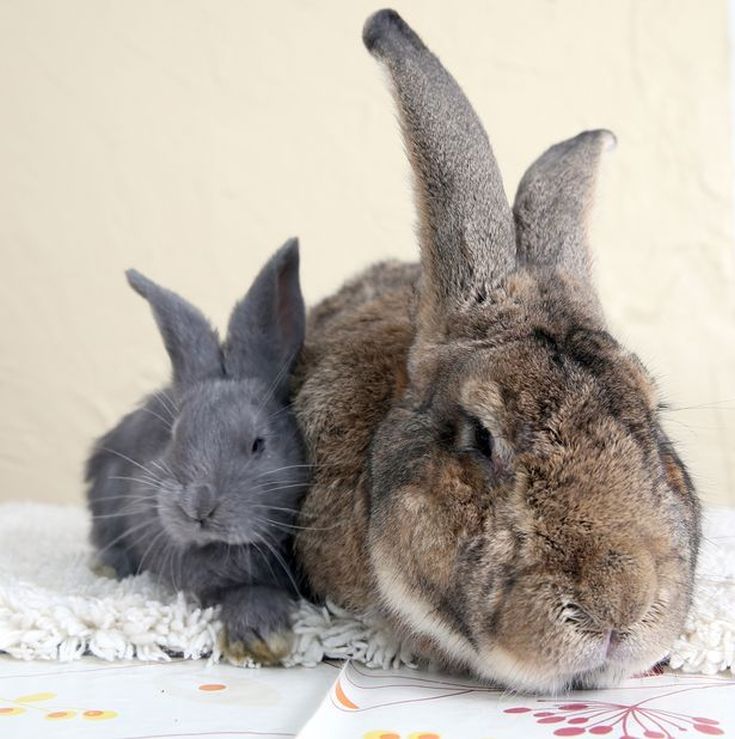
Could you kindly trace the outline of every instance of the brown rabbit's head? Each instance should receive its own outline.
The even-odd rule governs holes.
[[[610,337],[591,281],[585,222],[601,151],[615,140],[608,131],[589,131],[551,148],[530,167],[520,184],[512,214],[486,133],[458,85],[405,22],[394,11],[381,11],[366,21],[364,43],[389,71],[417,184],[422,272],[416,303],[416,338],[409,355],[407,389],[381,425],[371,446],[369,547],[382,605],[446,660],[466,666],[479,675],[519,689],[548,690],[608,684],[661,660],[679,632],[690,601],[699,537],[699,505],[688,474],[661,427],[654,383],[639,360]]]

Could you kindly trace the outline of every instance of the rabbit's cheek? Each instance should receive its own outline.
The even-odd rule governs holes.
[[[676,497],[678,503],[677,510],[679,516],[686,524],[681,534],[682,543],[685,548],[688,543],[692,556],[696,556],[700,535],[700,506],[693,483],[686,469],[678,456],[673,450],[671,443],[667,439],[659,441],[659,454],[664,471],[666,481]]]
[[[408,572],[386,550],[385,546],[379,543],[372,548],[371,557],[383,608],[391,614],[409,633],[430,638],[430,653],[439,648],[454,661],[461,661],[468,665],[475,666],[477,654],[467,636],[466,627],[455,613],[448,617],[434,601],[438,593],[429,594],[426,582],[419,586],[414,573]]]
[[[477,653],[473,645],[470,621],[473,594],[465,590],[473,580],[478,559],[483,557],[485,539],[483,535],[484,513],[477,500],[483,494],[462,480],[459,468],[451,465],[429,464],[420,482],[397,489],[381,501],[380,510],[372,513],[369,550],[373,570],[383,606],[413,636],[428,637],[442,653],[442,659],[476,666]]]
[[[377,525],[371,528],[372,558],[376,567],[390,567],[402,572],[413,582],[421,582],[434,589],[447,587],[451,579],[453,564],[461,531],[457,526],[451,511],[432,504],[423,490],[407,487],[396,491],[395,502],[389,507],[384,507],[386,519],[398,523],[387,529],[377,521]]]
[[[419,461],[413,469],[416,481],[393,490],[377,499],[375,512],[376,524],[372,532],[374,538],[385,539],[385,546],[406,566],[421,568],[421,576],[432,582],[448,583],[455,566],[456,557],[463,541],[480,534],[483,527],[487,495],[484,472],[476,465],[467,464],[451,456],[440,456],[425,462]],[[380,521],[400,521],[400,525],[388,527],[381,525]]]

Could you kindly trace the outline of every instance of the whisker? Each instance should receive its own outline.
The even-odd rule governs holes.
[[[264,509],[270,511],[281,511],[291,513],[296,515],[311,516],[315,516],[319,514],[314,513],[307,513],[307,512],[292,508],[275,506],[271,505],[253,503],[248,505],[253,508]]]
[[[106,495],[98,500],[102,501],[106,501],[123,499],[134,500],[150,500],[152,496],[147,493],[125,493],[127,494],[122,494],[110,496]],[[90,500],[91,505],[99,501],[96,500]],[[110,479],[115,479],[113,478],[107,478]]]
[[[274,546],[271,545],[265,536],[265,532],[258,532],[260,536],[260,541],[265,544],[279,563],[290,581],[294,589],[294,591],[299,598],[303,598],[299,588],[291,572],[290,568]]]
[[[165,460],[161,459],[157,460],[159,466],[163,468],[167,473],[173,476],[173,472],[170,466]]]
[[[164,475],[169,474],[170,474],[169,470],[166,469],[161,461],[154,459],[150,461],[150,464],[155,465],[157,469],[159,469]]]
[[[293,405],[294,404],[290,403],[272,413],[266,418],[266,421],[272,421],[276,419],[280,415],[288,412],[292,412]]]
[[[163,391],[157,391],[153,397],[158,400],[163,409],[170,415],[172,422],[175,421],[180,409],[172,397]]]
[[[161,485],[159,480],[151,480],[143,478],[134,477],[130,476],[108,476],[107,479],[112,480],[116,480],[133,482],[156,489],[160,489]]]
[[[309,483],[301,482],[288,484],[278,485],[271,487],[256,487],[252,488],[252,491],[257,492],[264,493],[268,494],[290,489],[297,488],[306,488]]]
[[[279,370],[268,389],[260,405],[256,411],[256,417],[259,416],[266,404],[273,396],[278,383],[292,362],[296,352],[292,352],[286,357]]]
[[[284,466],[276,469],[266,471],[257,476],[256,479],[259,479],[264,476],[269,475],[276,474],[287,470],[301,468],[311,468],[315,466],[314,464],[296,464]]]
[[[263,552],[258,545],[257,541],[253,540],[251,543],[252,547],[254,547],[258,553],[261,559],[265,562],[269,569],[273,578],[274,582],[278,582],[278,577],[276,573],[271,564],[270,560]],[[262,539],[260,539],[260,540],[262,544]],[[252,571],[252,564],[251,569]]]
[[[154,479],[158,479],[156,475],[148,468],[139,462],[126,455],[119,451],[108,447],[99,447],[101,450],[109,452],[134,465],[153,477]]]
[[[227,542],[226,545],[227,546],[226,553],[226,557],[225,562],[222,569],[226,572],[229,571],[229,565],[232,552],[232,546],[230,542]]]
[[[153,416],[162,422],[165,427],[170,430],[172,427],[172,420],[167,419],[162,416],[150,408],[146,406],[140,406],[139,409]]]
[[[90,515],[91,520],[110,519],[115,518],[126,517],[137,514],[145,512],[145,508],[135,509],[131,508],[124,511],[116,513],[108,514]]]
[[[166,571],[167,584],[176,591],[178,590],[175,580],[174,567],[174,558],[176,554],[173,545],[169,544],[168,551],[168,556],[161,569],[161,576]]]
[[[133,527],[127,529],[121,534],[110,542],[104,547],[95,551],[99,555],[107,551],[120,541],[127,537],[131,534],[141,530],[152,525],[154,521],[146,520]]]
[[[159,540],[163,536],[165,536],[165,529],[162,528],[161,530],[152,540],[142,557],[141,557],[139,565],[136,571],[136,575],[140,574],[144,566],[145,561],[148,555]]]
[[[295,524],[290,524],[259,516],[257,521],[264,521],[276,527],[280,527],[284,531],[288,529],[298,530],[321,531],[331,530],[342,524],[338,522],[330,526],[324,527],[317,527],[303,526]]]
[[[659,409],[665,412],[696,410],[708,409],[721,410],[735,410],[735,398],[718,401],[712,401],[708,403],[686,406],[682,406],[662,405]],[[726,407],[732,404],[732,407]]]
[[[159,582],[164,582],[167,586],[176,589],[173,582],[171,562],[175,554],[174,546],[167,540],[158,574],[158,578]],[[168,569],[169,574],[165,574]]]

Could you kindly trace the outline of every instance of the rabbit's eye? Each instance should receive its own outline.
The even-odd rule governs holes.
[[[257,437],[253,442],[251,448],[251,452],[254,454],[260,454],[264,449],[265,443],[263,438]]]
[[[455,448],[462,453],[478,456],[482,456],[485,461],[494,462],[494,451],[495,445],[493,435],[479,419],[469,414],[465,414],[459,425],[455,439]]]
[[[492,457],[494,444],[492,435],[482,423],[478,419],[473,419],[474,433],[474,448],[485,457],[491,459]]]

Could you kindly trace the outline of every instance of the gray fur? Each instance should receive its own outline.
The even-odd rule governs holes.
[[[415,171],[421,233],[421,257],[424,283],[421,310],[428,318],[458,307],[477,296],[483,296],[515,266],[515,249],[512,217],[498,168],[485,130],[461,89],[435,56],[394,10],[381,10],[367,20],[362,35],[367,49],[386,66],[391,76],[408,152]]]
[[[178,384],[188,384],[208,378],[222,376],[222,366],[219,340],[216,333],[202,313],[195,307],[171,291],[161,287],[135,270],[131,269],[125,273],[132,288],[149,302],[172,364],[174,382]]]
[[[228,338],[224,348],[224,361],[226,373],[232,376],[252,374],[255,365],[257,374],[267,375],[274,366],[280,368],[280,376],[274,379],[274,392],[283,399],[288,395],[290,373],[303,339],[305,328],[305,309],[298,278],[298,242],[294,239],[285,244],[267,264],[257,278],[248,294],[239,302],[233,311],[228,328]]]
[[[120,578],[147,569],[172,586],[194,592],[206,604],[222,603],[229,643],[250,646],[258,639],[259,659],[266,661],[275,656],[262,649],[271,636],[286,629],[291,601],[298,589],[291,571],[291,535],[295,513],[307,483],[302,440],[284,394],[293,361],[303,342],[304,308],[298,281],[298,243],[291,239],[265,266],[244,299],[234,309],[224,351],[203,315],[180,297],[131,270],[127,275],[132,286],[149,301],[173,364],[173,385],[154,394],[97,441],[87,465],[88,499],[93,518],[92,539],[102,564],[112,567]]]
[[[558,268],[588,282],[591,276],[590,254],[587,242],[586,219],[593,197],[599,159],[603,149],[615,144],[615,136],[605,129],[581,132],[575,137],[552,146],[528,168],[519,185],[513,209],[516,225],[518,260],[521,265],[533,265]]]

